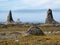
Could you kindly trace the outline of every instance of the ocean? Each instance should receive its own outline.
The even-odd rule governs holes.
[[[21,22],[26,22],[39,23],[45,23],[45,22],[47,15],[47,10],[19,10],[15,11],[12,11],[12,16],[14,21],[17,21],[17,19],[20,19]],[[6,22],[8,14],[9,14],[9,11],[0,11],[0,22]],[[53,12],[53,16],[56,21],[60,22],[60,11],[58,10],[56,11],[55,9]]]

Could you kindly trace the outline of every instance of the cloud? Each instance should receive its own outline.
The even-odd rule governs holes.
[[[60,6],[60,0],[0,0],[0,9],[6,10],[5,9],[9,10],[10,9],[14,10],[21,9],[48,9],[46,8],[58,9],[59,8],[60,10],[59,4]]]

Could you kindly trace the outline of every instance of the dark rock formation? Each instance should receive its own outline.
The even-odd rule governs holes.
[[[54,24],[59,23],[55,21],[53,17],[52,10],[50,9],[48,9],[47,14],[46,22],[44,23],[49,24]]]
[[[31,34],[32,35],[44,35],[43,31],[38,27],[36,26],[32,26],[28,29],[27,33]]]
[[[14,22],[12,16],[11,10],[10,9],[9,14],[7,17],[7,22],[9,23]]]

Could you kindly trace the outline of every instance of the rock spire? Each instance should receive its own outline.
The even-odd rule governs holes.
[[[7,17],[7,22],[14,22],[12,17],[12,13],[10,9],[8,16]]]
[[[52,10],[50,9],[48,9],[47,14],[46,22],[44,23],[49,24],[54,24],[59,23],[55,21],[53,17]]]

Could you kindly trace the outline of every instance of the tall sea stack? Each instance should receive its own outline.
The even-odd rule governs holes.
[[[55,21],[53,17],[52,10],[50,9],[48,9],[47,14],[46,22],[44,23],[49,24],[54,24],[59,23]]]
[[[12,17],[12,13],[10,9],[8,16],[7,17],[7,23],[13,23],[14,22]]]

